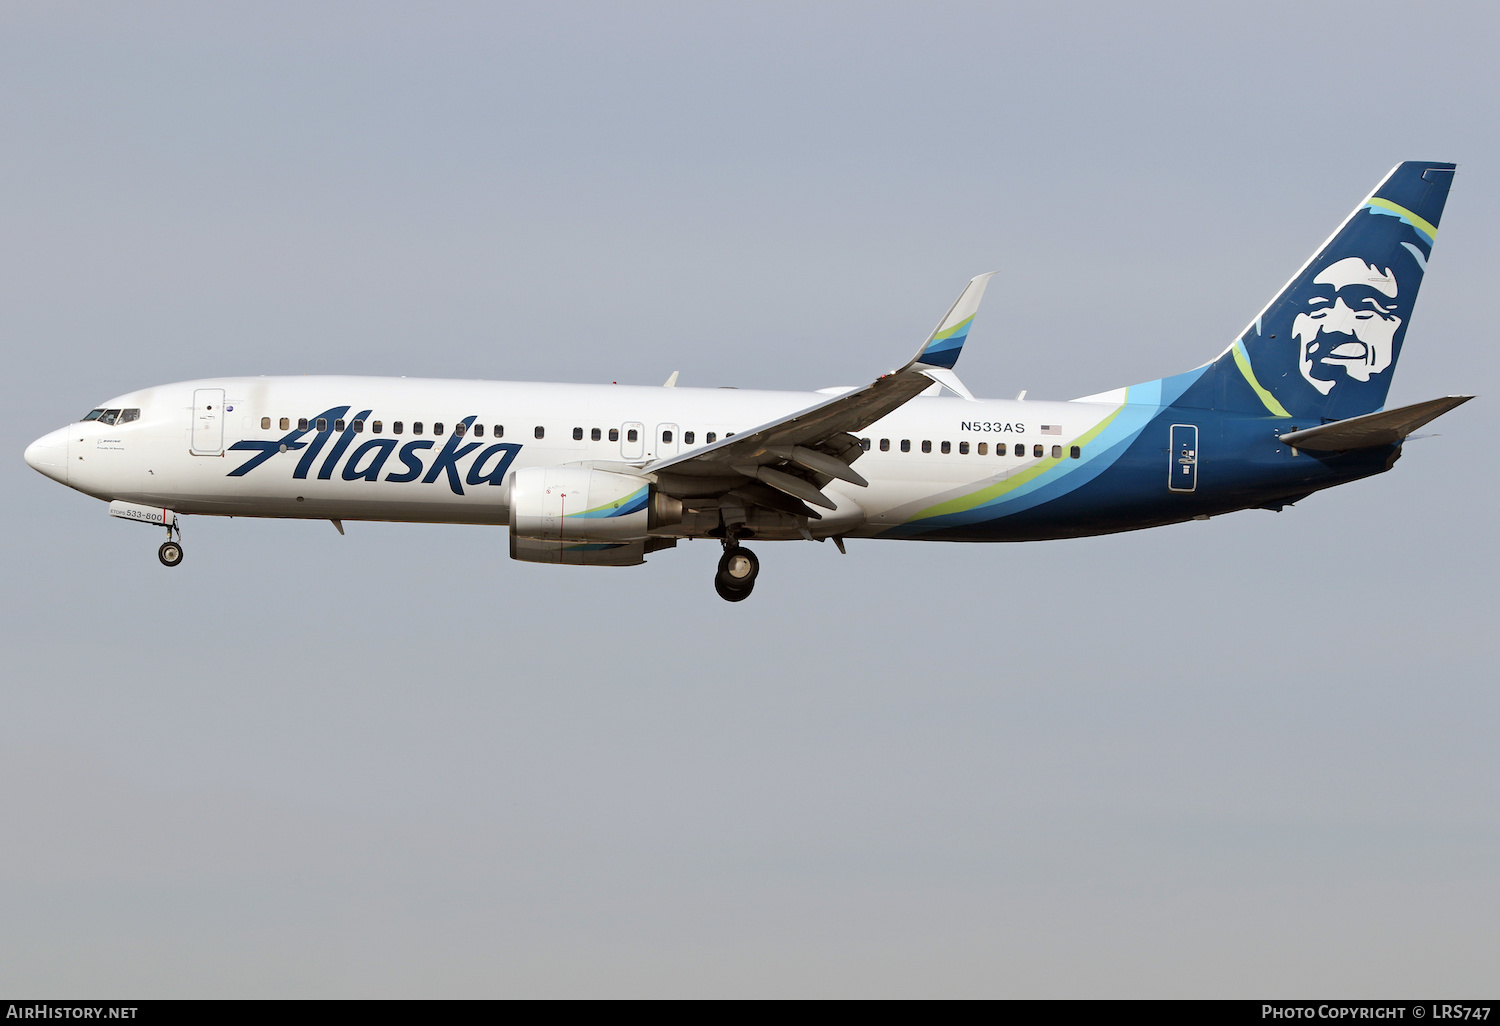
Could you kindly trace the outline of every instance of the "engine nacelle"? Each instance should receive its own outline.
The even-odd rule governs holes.
[[[516,536],[513,532],[510,537],[510,556],[515,560],[553,564],[615,566],[627,566],[645,563],[646,547],[645,541],[623,542],[583,542],[560,540],[547,540]]]
[[[638,476],[586,468],[586,467],[531,467],[513,473],[510,484],[511,555],[525,561],[627,565],[642,562],[646,551],[659,546],[647,544],[650,527],[681,521],[681,501],[659,494],[652,483]]]

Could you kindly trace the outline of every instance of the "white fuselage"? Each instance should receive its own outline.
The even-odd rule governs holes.
[[[71,487],[101,499],[157,506],[188,514],[492,524],[509,522],[502,479],[495,471],[596,462],[642,465],[766,423],[828,398],[817,393],[716,389],[330,376],[223,378],[156,386],[111,399],[106,407],[140,409],[140,419],[124,425],[82,421],[39,439],[27,452],[27,462]],[[935,396],[917,398],[859,434],[871,443],[856,465],[868,488],[832,481],[824,490],[840,507],[811,526],[814,536],[875,534],[905,521],[934,497],[1008,477],[1046,460],[1067,459],[1071,442],[1118,408],[1118,403],[1079,402],[971,401]],[[334,432],[332,422],[312,459],[315,418],[342,408],[343,429]],[[203,421],[202,396],[223,390],[218,426]],[[309,431],[287,451],[266,451],[304,421]],[[237,477],[232,472],[259,457],[261,461]],[[447,446],[450,466],[434,466]],[[455,440],[454,424],[472,422]]]

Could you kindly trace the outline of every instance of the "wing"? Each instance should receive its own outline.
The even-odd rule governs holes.
[[[820,489],[832,478],[863,487],[869,483],[849,465],[863,453],[855,434],[939,382],[950,387],[958,382],[952,373],[988,281],[996,271],[974,277],[913,358],[904,367],[880,377],[868,385],[703,447],[646,465],[641,472],[656,475],[661,488],[671,494],[704,497],[732,493],[749,503],[796,515],[820,518],[803,503],[833,509],[837,507]]]

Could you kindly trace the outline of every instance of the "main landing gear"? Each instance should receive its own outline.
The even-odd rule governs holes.
[[[731,602],[741,601],[750,595],[759,571],[759,561],[752,551],[741,546],[732,539],[725,542],[725,551],[719,562],[714,581],[715,589],[721,598]]]
[[[183,558],[183,550],[180,540],[180,529],[176,541],[173,537],[173,527],[168,525],[168,540],[159,547],[158,556],[161,563],[168,567],[175,567],[181,563]]]

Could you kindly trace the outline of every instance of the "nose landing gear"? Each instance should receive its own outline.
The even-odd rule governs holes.
[[[719,562],[714,581],[715,590],[721,598],[731,602],[741,601],[750,595],[759,571],[759,560],[751,550],[739,546],[737,542],[726,542],[724,553]]]
[[[179,565],[182,561],[184,552],[180,540],[180,527],[177,532],[177,537],[174,541],[173,523],[169,521],[167,527],[167,536],[168,540],[159,547],[158,558],[163,565],[170,568]]]
[[[183,560],[183,550],[179,543],[172,541],[167,541],[160,546],[158,552],[159,559],[164,566],[175,567]]]

